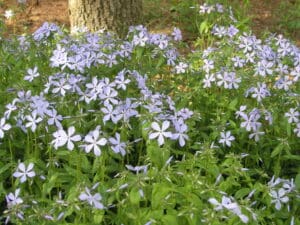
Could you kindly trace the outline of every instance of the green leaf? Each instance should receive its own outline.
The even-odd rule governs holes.
[[[209,27],[207,21],[206,20],[204,21],[200,24],[199,30],[200,34],[204,34],[208,32]]]
[[[152,203],[152,208],[155,209],[161,208],[163,206],[163,202],[165,198],[169,193],[170,191],[170,187],[169,187],[164,183],[157,183],[153,184],[152,196],[151,205]]]
[[[235,198],[240,199],[244,198],[244,197],[250,193],[250,189],[248,188],[243,188],[239,190],[235,193]]]
[[[100,224],[103,220],[104,215],[104,211],[98,211],[98,213],[94,215],[94,219],[93,217],[94,221],[95,224]]]
[[[46,195],[50,193],[52,189],[56,186],[56,182],[59,175],[58,173],[53,173],[55,174],[52,174],[48,182],[46,182],[43,184],[43,188],[42,189],[43,195]],[[48,176],[49,178],[49,175]]]
[[[143,56],[144,50],[144,48],[140,47],[139,46],[136,50],[137,58],[139,59]]]
[[[298,190],[300,190],[300,173],[298,173],[295,179],[295,185]]]
[[[164,224],[177,225],[178,223],[177,217],[179,216],[175,215],[165,215],[164,217],[163,215],[162,221],[163,223],[161,224]]]
[[[157,63],[156,68],[157,69],[161,67],[165,61],[165,58],[162,56],[161,55]]]
[[[271,158],[273,158],[281,153],[284,148],[284,145],[282,144],[280,144],[276,146],[274,150],[273,150],[271,154]]]
[[[4,173],[4,172],[10,168],[13,164],[14,163],[9,163],[5,164],[5,165],[0,167],[0,174]]]
[[[141,197],[139,192],[137,188],[133,188],[130,192],[129,195],[129,199],[131,203],[135,205],[139,204]]]
[[[292,129],[290,122],[289,124],[288,122],[286,127],[287,135],[289,137],[291,137]]]
[[[230,102],[229,107],[229,109],[234,110],[236,110],[236,107],[238,102],[238,98],[235,98],[234,100]]]
[[[170,157],[170,153],[169,149],[165,148],[163,148],[159,147],[156,143],[152,143],[147,146],[147,154],[150,159],[154,165],[155,164],[157,167],[162,168],[165,164],[165,163],[168,159]]]

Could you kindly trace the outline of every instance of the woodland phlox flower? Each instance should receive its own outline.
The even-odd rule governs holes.
[[[276,191],[277,190],[271,190],[270,194],[273,199],[271,200],[272,201],[270,202],[275,204],[275,208],[278,210],[280,210],[282,206],[281,204],[283,203],[287,203],[289,200],[288,196],[285,195],[287,194],[286,191],[282,188],[280,188],[280,189]]]
[[[51,105],[50,104],[47,100],[43,94],[42,92],[40,95],[32,96],[30,100],[30,107],[32,112],[35,111],[37,115],[44,119],[44,118],[48,111],[52,109]]]
[[[74,143],[72,142],[77,142],[81,140],[81,136],[79,135],[74,135],[75,133],[75,128],[76,127],[73,126],[69,127],[67,132],[66,132],[62,129],[59,130],[53,133],[53,137],[56,138],[50,143],[52,143],[55,149],[56,149],[65,145],[66,143],[67,145],[68,150],[72,151],[74,148]]]
[[[15,106],[16,102],[14,100],[12,103],[8,103],[5,107],[6,107],[6,111],[4,113],[4,118],[9,119],[12,112],[16,111],[17,109],[16,104]],[[0,123],[1,125],[1,121]]]
[[[11,19],[14,15],[14,14],[13,10],[9,9],[7,10],[5,10],[4,15],[5,18],[7,19]]]
[[[48,110],[46,114],[48,114],[46,115],[50,117],[49,118],[47,122],[48,125],[55,125],[57,128],[62,129],[62,125],[61,122],[63,119],[62,115],[59,115],[57,111],[54,109],[50,110]]]
[[[168,121],[164,121],[163,120],[161,128],[160,125],[156,122],[152,122],[151,127],[152,128],[154,132],[150,133],[149,134],[149,139],[157,139],[159,146],[163,145],[165,141],[165,138],[170,138],[172,137],[172,133],[169,131],[166,130],[170,127],[170,122]]]
[[[272,198],[271,203],[275,205],[276,210],[280,210],[282,209],[282,205],[284,204],[288,205],[290,199],[288,195],[293,192],[297,192],[296,187],[296,186],[293,179],[288,180],[288,179],[275,178],[274,175],[268,183],[269,189],[270,187],[270,191],[269,193],[271,197]]]
[[[35,79],[33,78],[39,77],[40,73],[39,75],[38,68],[35,66],[32,70],[31,68],[27,70],[27,73],[25,77],[24,76],[24,80],[26,80],[30,82],[31,82]]]
[[[183,62],[179,62],[179,64],[175,66],[175,70],[176,74],[185,73],[186,72],[188,68],[188,64]]]
[[[212,83],[214,83],[216,81],[215,76],[215,74],[205,74],[205,77],[202,82],[203,82],[203,88],[210,88],[212,87]]]
[[[288,110],[290,111],[285,113],[285,117],[288,118],[288,123],[297,123],[299,122],[299,118],[300,114],[297,110],[296,112],[297,109],[295,108],[291,108]]]
[[[180,141],[179,142],[179,144],[182,148],[186,143],[186,140],[190,139],[186,133],[188,128],[186,124],[184,123],[183,119],[178,119],[180,120],[173,120],[173,122],[175,129],[175,133],[172,133],[172,135],[171,139]]]
[[[112,137],[108,139],[110,144],[111,144],[111,148],[114,152],[118,154],[119,152],[123,157],[126,153],[126,149],[125,151],[127,145],[126,144],[125,142],[121,142],[121,138],[119,133],[115,133],[115,137],[116,138]]]
[[[86,144],[83,145],[85,153],[89,153],[92,149],[96,157],[101,155],[101,150],[100,146],[105,146],[107,143],[107,139],[103,137],[100,137],[101,132],[100,129],[95,129],[85,136],[84,141]]]
[[[214,69],[214,61],[206,59],[203,60],[204,65],[203,66],[203,70],[207,73],[211,72],[209,71],[213,69]]]
[[[125,165],[126,168],[131,171],[136,172],[136,174],[137,174],[142,171],[145,175],[146,174],[148,170],[148,165],[136,166],[129,165]]]
[[[19,205],[23,203],[23,199],[20,197],[19,196],[21,189],[19,188],[17,188],[14,193],[10,193],[7,195],[6,196],[7,207],[10,208],[14,207],[15,206]]]
[[[30,128],[32,132],[36,132],[35,131],[37,127],[37,124],[41,122],[42,120],[42,118],[38,116],[36,111],[33,111],[31,115],[29,115],[25,116],[25,118],[27,121],[26,126],[25,124],[26,128]]]
[[[207,3],[203,3],[203,4],[199,6],[199,13],[202,14],[210,14],[210,13],[215,11],[215,6],[213,5],[211,5]]]
[[[208,200],[211,204],[215,206],[215,208],[214,208],[216,211],[227,210],[234,214],[238,216],[243,223],[248,223],[249,221],[249,220],[248,216],[244,215],[241,210],[239,205],[235,202],[234,203],[233,198],[225,196],[222,196],[222,201],[220,202],[218,202],[215,198],[211,198]]]
[[[7,131],[11,129],[11,125],[7,123],[6,124],[6,120],[4,117],[0,119],[0,138],[3,138],[4,136],[4,131]]]
[[[116,88],[119,89],[126,90],[128,84],[131,82],[130,79],[127,79],[125,78],[126,70],[122,70],[122,71],[118,73],[115,79]]]
[[[173,29],[172,35],[174,40],[177,41],[181,41],[182,39],[182,35],[181,30],[175,27]]]
[[[48,38],[52,33],[54,34],[56,33],[61,34],[62,32],[58,26],[52,23],[51,23],[46,22],[31,35],[33,35],[33,39],[38,42],[43,40],[44,38]]]
[[[235,137],[231,135],[231,131],[227,131],[225,132],[221,132],[220,136],[222,137],[219,139],[219,143],[223,144],[223,146],[227,145],[225,146],[231,147],[231,142],[235,140]]]
[[[90,189],[86,187],[84,192],[81,192],[80,196],[79,194],[79,198],[81,201],[85,201],[94,208],[97,209],[104,209],[104,205],[101,203],[102,197],[99,193],[94,194],[94,195],[92,194]]]
[[[34,165],[33,163],[29,163],[27,169],[24,163],[22,162],[20,163],[19,163],[18,167],[16,171],[16,172],[13,173],[13,176],[17,178],[20,178],[20,182],[23,183],[28,179],[26,178],[32,178],[36,176],[36,174],[33,169]]]
[[[298,136],[296,137],[300,137],[300,123],[297,123],[296,126],[296,128],[294,128],[294,131],[293,129],[294,133]]]

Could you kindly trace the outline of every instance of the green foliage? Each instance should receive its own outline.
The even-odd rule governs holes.
[[[216,12],[216,1],[209,1],[214,10],[200,14],[198,2],[192,1],[172,1],[172,20],[183,25],[189,24],[186,29],[198,37],[194,51],[184,56],[179,56],[176,47],[182,45],[173,37],[149,33],[145,27],[139,26],[132,29],[125,40],[120,40],[109,34],[93,34],[82,32],[71,35],[54,25],[46,24],[34,34],[21,37],[1,38],[0,49],[0,136],[0,221],[15,224],[90,224],[125,225],[176,224],[180,225],[223,224],[299,224],[300,203],[299,134],[299,86],[296,54],[300,50],[281,35],[260,39],[252,35],[244,11],[250,2],[246,1],[239,7],[239,1],[223,1],[223,12]],[[279,39],[291,47],[286,53],[278,43]],[[237,65],[237,57],[245,60],[243,65]],[[254,53],[252,61],[246,53]],[[245,39],[252,43],[245,47]],[[228,32],[230,27],[235,28],[233,33]],[[115,111],[106,114],[110,107]],[[229,3],[235,6],[230,10]],[[284,72],[284,64],[288,72]]]

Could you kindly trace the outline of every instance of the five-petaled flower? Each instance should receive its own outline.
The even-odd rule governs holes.
[[[104,209],[104,207],[102,203],[100,202],[102,198],[102,196],[98,193],[97,193],[93,195],[91,193],[89,189],[89,188],[86,187],[85,190],[85,192],[82,192],[79,197],[79,198],[82,202],[83,201],[89,202],[87,203],[97,209]]]
[[[0,123],[0,138],[3,138],[4,136],[4,132],[2,131],[6,131],[10,129],[11,127],[11,125],[10,124],[6,124],[5,118],[1,118]]]
[[[28,167],[26,168],[25,164],[23,162],[18,165],[18,168],[16,172],[14,172],[13,176],[17,178],[20,178],[20,182],[23,183],[27,180],[27,177],[32,178],[36,175],[33,169],[34,165],[33,163],[29,163]]]
[[[162,127],[156,122],[152,122],[151,126],[152,128],[155,132],[149,134],[149,139],[153,139],[157,138],[159,146],[163,145],[165,141],[164,138],[170,138],[172,137],[172,133],[168,131],[166,131],[169,127],[170,126],[170,122],[168,121],[163,121],[162,126]]]
[[[219,140],[219,144],[220,143],[229,147],[231,146],[231,142],[235,140],[235,137],[231,135],[231,132],[229,131],[225,131],[227,132],[221,132],[221,139]]]
[[[81,136],[79,135],[74,135],[75,131],[75,130],[74,126],[72,126],[68,128],[68,132],[67,133],[62,129],[59,130],[53,133],[53,135],[55,138],[56,139],[52,141],[52,145],[53,144],[55,149],[57,149],[59,147],[64,146],[67,142],[67,148],[72,151],[74,148],[74,143],[72,142],[77,142],[81,140]]]
[[[7,195],[6,196],[7,207],[9,208],[13,208],[12,207],[23,203],[23,202],[22,198],[19,197],[20,189],[21,188],[19,188],[15,190],[15,193],[10,193]]]
[[[103,138],[98,137],[100,136],[100,131],[96,129],[97,130],[92,131],[90,134],[86,135],[84,141],[88,144],[84,145],[85,151],[87,153],[89,153],[93,148],[94,153],[96,156],[100,156],[101,154],[101,150],[99,146],[103,146],[106,145],[107,141],[107,139],[102,137]]]
[[[287,203],[289,201],[289,197],[285,195],[287,194],[285,190],[282,188],[281,187],[278,191],[274,190],[271,191],[270,194],[273,199],[272,199],[271,203],[275,203],[275,208],[278,210],[280,210],[282,206],[281,203]]]
[[[28,121],[25,126],[28,128],[30,127],[32,131],[32,132],[36,132],[35,131],[37,127],[37,124],[42,121],[42,119],[40,116],[39,118],[36,111],[33,111],[31,115],[29,115],[25,116],[26,120]]]

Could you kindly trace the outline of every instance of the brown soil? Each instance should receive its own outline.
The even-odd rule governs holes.
[[[32,32],[42,25],[44,21],[53,22],[66,27],[69,27],[68,10],[68,0],[38,0],[39,4],[36,4],[37,0],[28,0],[24,9],[20,11],[20,7],[18,7],[17,0],[0,0],[0,14],[3,14],[6,9],[18,10],[15,17],[11,20],[6,20],[6,24],[8,25],[8,33],[10,34],[28,32]],[[251,6],[250,15],[252,21],[254,34],[262,34],[266,31],[270,31],[280,33],[278,25],[278,16],[280,3],[283,1],[294,1],[292,0],[254,0],[250,1]],[[298,31],[296,34],[291,36],[300,46],[300,36]],[[171,28],[165,28],[163,31],[173,29]],[[159,32],[162,29],[158,28]],[[167,16],[163,19],[167,18]]]
[[[20,10],[20,7],[18,7],[17,0],[3,0],[3,2],[0,6],[0,13],[2,14],[7,9],[11,9],[17,12],[15,17],[11,20],[7,20],[6,23],[8,26],[8,31],[14,33],[33,32],[42,25],[45,21],[54,23],[68,27],[69,26],[68,9],[68,0],[28,0],[23,10]]]
[[[284,14],[289,12],[283,11],[282,5],[286,5],[288,7],[293,7],[297,4],[299,4],[298,0],[250,0],[251,7],[250,12],[250,16],[252,23],[252,29],[254,33],[259,35],[263,35],[263,33],[268,31],[273,32],[279,34],[286,34],[296,42],[299,47],[300,45],[300,30],[291,30],[287,31],[283,26],[280,21]],[[296,20],[300,20],[299,18],[293,18]]]

